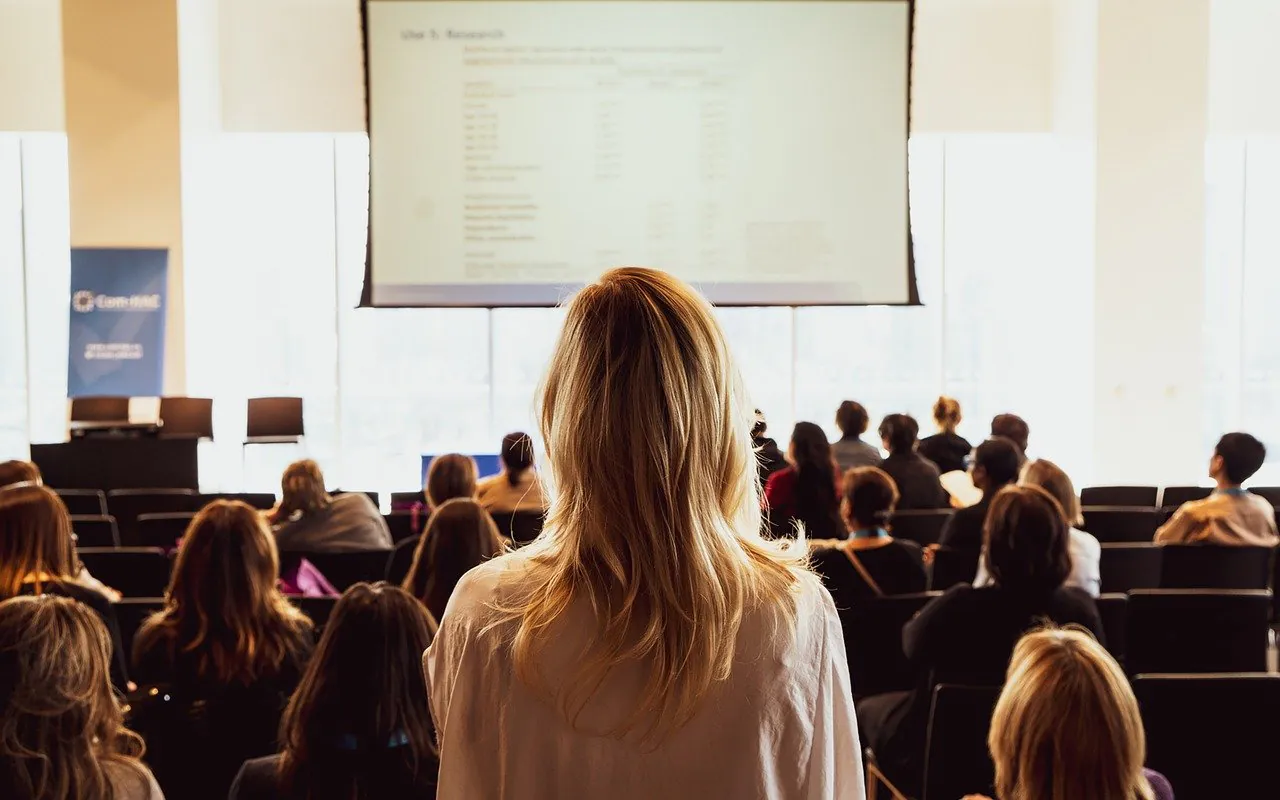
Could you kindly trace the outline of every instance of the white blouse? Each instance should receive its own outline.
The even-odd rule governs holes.
[[[509,621],[488,627],[497,618],[491,607],[525,576],[524,556],[514,552],[467,572],[455,589],[434,642],[423,657],[440,746],[439,799],[540,800],[605,798],[612,800],[671,798],[756,800],[863,800],[865,795],[858,735],[841,626],[832,600],[815,575],[804,574],[797,595],[797,625],[772,625],[772,615],[760,610],[746,614],[738,636],[736,662],[728,680],[714,686],[693,718],[655,748],[597,733],[626,718],[646,677],[642,665],[615,669],[586,706],[575,729],[568,724],[546,692],[531,690],[514,675],[510,640],[517,623]],[[572,608],[541,654],[540,673],[553,691],[572,673],[596,626],[585,601]]]

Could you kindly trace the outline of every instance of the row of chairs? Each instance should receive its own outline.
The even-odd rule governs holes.
[[[1150,542],[1161,525],[1168,520],[1174,509],[1170,508],[1135,506],[1086,506],[1082,508],[1084,519],[1082,528],[1103,543],[1136,542]],[[901,511],[894,514],[891,523],[893,534],[897,537],[914,541],[924,546],[938,543],[945,525],[954,512],[950,509]]]
[[[1161,488],[1153,486],[1114,486],[1103,486],[1087,487],[1081,490],[1081,504],[1088,506],[1175,507],[1187,502],[1204,499],[1213,492],[1213,488],[1198,486],[1173,486]],[[1280,506],[1280,487],[1253,487],[1249,491],[1264,498],[1276,506]]]

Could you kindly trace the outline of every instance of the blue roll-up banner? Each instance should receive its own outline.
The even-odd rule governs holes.
[[[68,397],[97,396],[153,397],[162,395],[168,259],[168,249],[73,248],[71,252],[71,284]]]

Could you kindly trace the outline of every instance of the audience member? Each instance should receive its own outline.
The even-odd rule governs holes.
[[[851,533],[845,541],[814,541],[811,556],[811,567],[822,577],[838,609],[847,609],[860,601],[881,596],[923,592],[926,586],[926,576],[920,546],[914,542],[892,538],[886,527],[898,501],[898,492],[891,478],[877,467],[862,467],[847,471],[843,478],[841,513]]]
[[[0,602],[0,796],[9,800],[163,800],[163,795],[150,771],[138,760],[143,750],[141,739],[123,726],[123,713],[108,677],[114,642],[94,611],[70,599],[50,597],[19,597]]]
[[[756,454],[759,479],[761,486],[767,485],[768,478],[775,472],[785,469],[788,465],[785,457],[775,440],[765,435],[767,431],[767,422],[761,410],[755,409],[751,433],[753,448]]]
[[[925,733],[933,687],[942,683],[988,686],[1001,686],[1011,653],[1022,634],[1046,619],[1059,624],[1077,623],[1102,637],[1101,622],[1093,599],[1078,589],[1063,587],[1070,570],[1067,527],[1061,506],[1045,491],[1034,486],[1009,486],[994,498],[986,524],[985,564],[992,584],[981,589],[960,583],[930,603],[904,628],[903,648],[924,682],[911,692],[876,695],[858,702],[858,715],[866,741],[874,749],[879,765],[898,788],[910,795],[919,792]]]
[[[923,456],[933,462],[943,474],[955,471],[963,471],[967,469],[967,461],[973,448],[970,442],[956,433],[957,428],[962,420],[961,408],[958,401],[953,398],[942,396],[935,403],[932,410],[933,418],[939,432],[920,441],[918,451]]]
[[[662,272],[619,268],[583,289],[570,304],[543,390],[541,422],[554,493],[545,533],[528,546],[475,568],[460,581],[425,661],[441,751],[440,796],[549,798],[780,797],[863,798],[863,780],[840,622],[832,601],[794,546],[760,538],[758,487],[749,435],[750,406],[711,306],[686,285]]]
[[[24,483],[40,484],[43,480],[39,469],[33,462],[18,460],[9,460],[0,463],[0,489],[13,485]]]
[[[332,612],[315,653],[282,719],[281,730],[282,753],[246,762],[230,791],[230,800],[386,800],[434,798],[438,768],[433,728],[420,661],[434,634],[435,623],[420,605],[402,589],[380,584],[357,584],[347,590]]]
[[[1020,480],[1021,485],[1037,486],[1045,490],[1057,500],[1063,509],[1069,529],[1069,551],[1071,562],[1071,572],[1064,585],[1080,588],[1095,599],[1100,593],[1100,570],[1101,546],[1094,536],[1077,528],[1083,521],[1079,497],[1069,477],[1054,463],[1044,459],[1039,459],[1029,463],[1023,468]],[[973,586],[978,587],[988,585],[991,581],[984,564],[980,562]]]
[[[457,583],[466,572],[503,552],[505,545],[497,527],[487,511],[474,500],[455,498],[438,507],[429,519],[415,549],[412,564],[402,586],[423,604],[437,621],[441,618]]]
[[[884,447],[889,453],[880,466],[893,480],[899,492],[898,509],[904,510],[948,508],[950,504],[949,497],[939,481],[940,474],[936,465],[916,452],[917,439],[919,428],[915,419],[905,414],[892,414],[884,418],[879,428]]]
[[[501,453],[502,469],[499,474],[481,480],[477,483],[476,496],[481,505],[490,512],[497,513],[527,512],[542,513],[545,507],[539,480],[533,466],[533,441],[526,433],[509,433],[503,440]]]
[[[477,467],[473,457],[451,452],[432,459],[428,471],[424,491],[427,509],[431,510],[454,498],[475,498],[477,491]]]
[[[1077,800],[1082,797],[1103,800],[1174,800],[1173,790],[1163,776],[1145,768],[1145,735],[1139,708],[1126,676],[1107,651],[1085,632],[1068,629],[1047,629],[1028,634],[1015,646],[1006,681],[993,715],[988,741],[996,773],[995,787],[998,797],[1043,800]]]
[[[1208,498],[1183,504],[1155,535],[1155,542],[1162,544],[1198,543],[1221,545],[1256,545],[1273,547],[1280,543],[1274,509],[1270,502],[1243,489],[1242,484],[1254,475],[1266,460],[1266,448],[1257,438],[1245,433],[1228,433],[1219,440],[1209,464],[1209,475],[1216,482],[1216,491]]]
[[[847,400],[842,402],[836,413],[836,422],[842,433],[841,439],[831,445],[832,452],[841,473],[856,467],[877,466],[883,461],[880,451],[873,445],[863,442],[861,438],[868,428],[869,418],[867,411],[860,403]]]
[[[280,713],[297,685],[313,646],[312,625],[278,592],[279,562],[275,545],[258,512],[240,501],[213,501],[195,516],[180,543],[164,608],[145,622],[134,640],[133,677],[140,685],[163,686],[171,702],[141,707],[137,726],[147,740],[150,762],[167,794],[185,800],[223,797],[244,760],[276,752]]]
[[[836,467],[826,435],[817,424],[799,421],[794,427],[788,453],[789,467],[771,474],[766,486],[765,496],[773,529],[776,534],[794,535],[796,523],[803,525],[806,535],[813,538],[843,538],[847,531],[840,517]]]
[[[1013,442],[1001,437],[994,437],[980,444],[974,452],[972,475],[974,486],[982,491],[982,498],[977,504],[956,511],[947,522],[940,535],[940,545],[972,552],[976,561],[983,542],[983,528],[992,500],[1001,489],[1017,481],[1022,459],[1021,453]]]
[[[114,607],[106,594],[85,584],[80,577],[83,571],[76,556],[69,515],[61,499],[51,490],[41,485],[22,483],[0,489],[0,600],[21,595],[56,595],[70,598],[88,606],[101,618],[109,633],[114,646],[110,663],[112,680],[118,688],[126,688],[126,660]]]
[[[992,419],[990,437],[1002,437],[1008,439],[1016,443],[1025,460],[1027,452],[1029,436],[1029,427],[1026,421],[1019,416],[1009,413],[1004,413],[996,416]]]
[[[282,551],[345,552],[391,549],[393,543],[387,524],[369,497],[359,491],[334,497],[325,490],[325,480],[318,464],[310,459],[295,462],[286,468],[281,481],[282,497],[278,505],[267,516],[273,524],[277,547]]]

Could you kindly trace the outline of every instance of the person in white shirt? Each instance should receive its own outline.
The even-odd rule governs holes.
[[[1183,504],[1166,524],[1156,532],[1154,539],[1157,544],[1178,544],[1251,545],[1273,547],[1280,543],[1273,505],[1264,498],[1245,491],[1241,486],[1259,470],[1266,458],[1266,448],[1257,438],[1245,433],[1228,433],[1221,438],[1210,461],[1209,474],[1216,482],[1216,491],[1208,498]]]
[[[545,509],[541,486],[533,466],[533,441],[526,433],[516,432],[504,436],[500,454],[502,469],[498,474],[480,480],[476,487],[476,497],[481,506],[493,513],[527,512],[540,513]]]
[[[757,474],[751,442],[752,409],[711,306],[685,283],[658,271],[629,268],[610,271],[571,301],[544,385],[540,416],[550,500],[547,528],[531,545],[478,566],[459,581],[424,661],[440,747],[439,797],[538,800],[558,798],[786,798],[790,800],[863,800],[865,788],[842,630],[831,596],[804,564],[806,545],[763,540]]]

